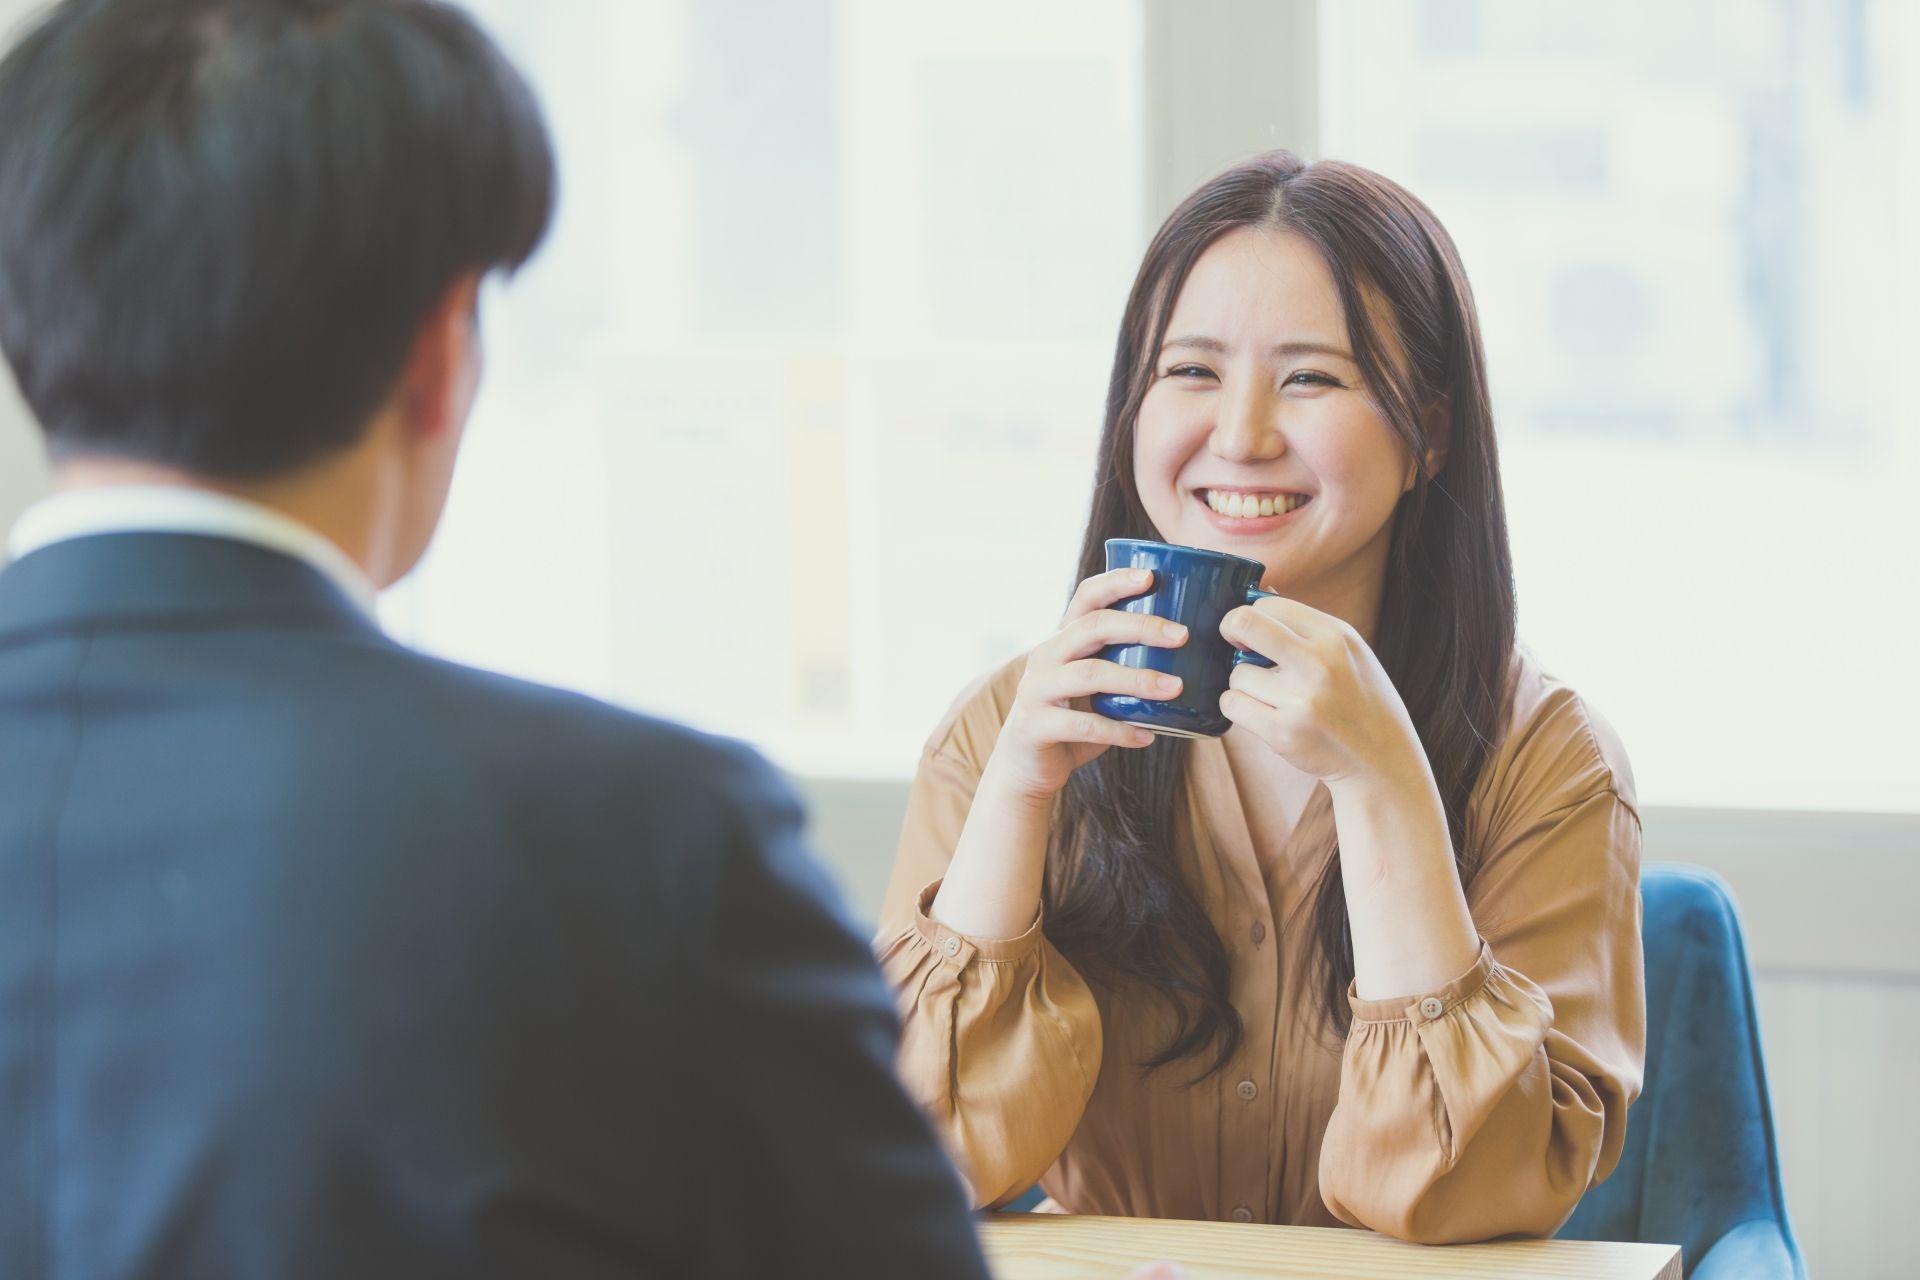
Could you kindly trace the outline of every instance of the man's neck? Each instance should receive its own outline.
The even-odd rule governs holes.
[[[55,463],[52,482],[56,492],[147,486],[185,489],[237,498],[271,510],[314,530],[336,546],[376,584],[388,585],[400,575],[395,571],[391,517],[383,508],[377,469],[354,452],[318,467],[306,469],[291,476],[248,482],[217,479],[156,463],[104,456],[73,457]]]

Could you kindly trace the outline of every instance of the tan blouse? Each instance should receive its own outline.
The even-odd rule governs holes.
[[[1158,1048],[1166,1027],[1155,1001],[1094,991],[1045,937],[1043,920],[1015,940],[982,940],[956,934],[927,915],[1025,663],[1012,662],[963,695],[929,742],[920,764],[875,947],[904,1017],[900,1073],[941,1131],[981,1205],[1004,1203],[1037,1181],[1066,1212],[1361,1227],[1427,1243],[1478,1240],[1511,1233],[1550,1235],[1617,1162],[1643,1066],[1645,1023],[1638,889],[1641,832],[1626,755],[1609,726],[1523,652],[1515,657],[1509,722],[1471,797],[1467,834],[1479,862],[1466,895],[1484,944],[1474,967],[1440,989],[1377,1001],[1349,995],[1354,1022],[1342,1040],[1317,1015],[1306,893],[1333,848],[1330,793],[1318,787],[1283,849],[1259,859],[1222,742],[1198,741],[1190,757],[1188,871],[1232,956],[1232,996],[1246,1033],[1228,1066],[1194,1086],[1192,1059],[1147,1076],[1138,1065]]]

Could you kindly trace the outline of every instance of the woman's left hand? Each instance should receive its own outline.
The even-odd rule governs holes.
[[[1365,778],[1384,770],[1425,763],[1425,755],[1402,699],[1368,644],[1346,621],[1283,597],[1270,597],[1228,612],[1219,631],[1229,642],[1274,661],[1272,669],[1243,662],[1235,667],[1219,706],[1233,724],[1254,734],[1295,767],[1330,784]]]

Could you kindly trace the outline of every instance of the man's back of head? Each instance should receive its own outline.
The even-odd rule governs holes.
[[[528,88],[468,18],[435,0],[66,0],[0,61],[0,344],[47,436],[63,491],[21,520],[0,585],[0,1113],[0,1272],[8,1276],[981,1274],[958,1184],[891,1075],[892,1003],[804,846],[791,793],[751,751],[581,698],[427,659],[388,640],[368,613],[371,593],[412,566],[437,520],[477,376],[476,281],[526,260],[551,216],[552,152]]]
[[[184,484],[260,502],[320,531],[381,587],[401,578],[422,556],[442,512],[479,373],[478,281],[524,263],[546,232],[555,198],[551,147],[535,99],[516,71],[461,11],[438,0],[67,0],[24,36],[0,70],[0,347],[46,436],[60,489],[141,483]]]
[[[0,88],[0,343],[57,459],[95,452],[149,461],[210,478],[245,481],[294,471],[352,445],[399,378],[417,330],[459,276],[522,264],[544,236],[553,199],[552,158],[544,127],[527,86],[465,15],[434,0],[75,0],[57,8],[8,55]]]

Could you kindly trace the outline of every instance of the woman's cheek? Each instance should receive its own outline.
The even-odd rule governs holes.
[[[1143,412],[1136,435],[1135,446],[1136,482],[1143,493],[1173,490],[1186,457],[1192,451],[1183,444],[1186,433],[1175,423],[1160,419],[1149,419]]]
[[[1314,475],[1323,490],[1335,490],[1357,498],[1377,492],[1398,494],[1406,453],[1386,426],[1371,414],[1329,414],[1301,424],[1292,436],[1292,446],[1301,463]]]

